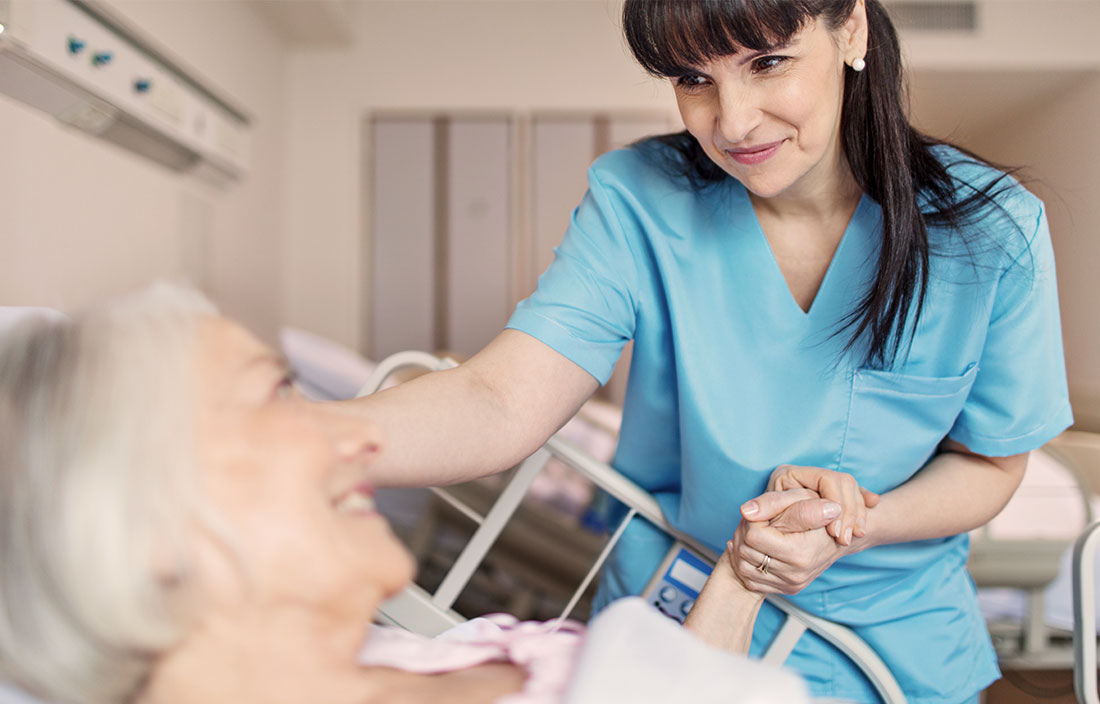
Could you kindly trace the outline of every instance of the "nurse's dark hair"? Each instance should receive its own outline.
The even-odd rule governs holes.
[[[959,185],[931,148],[946,143],[926,136],[909,124],[900,49],[894,26],[879,0],[865,0],[869,43],[862,73],[846,68],[840,137],[852,172],[859,187],[883,208],[883,238],[876,277],[866,293],[842,321],[838,332],[849,332],[847,349],[864,351],[864,364],[886,368],[891,367],[921,315],[929,274],[929,226],[956,228],[990,207],[997,207],[996,195],[1014,182],[1005,174],[980,184]],[[842,26],[851,16],[857,0],[626,0],[623,12],[624,34],[636,59],[646,71],[657,76],[675,78],[696,73],[700,64],[743,51],[765,51],[781,45],[808,23],[818,18],[832,31]],[[669,168],[682,172],[694,186],[702,187],[731,178],[708,157],[695,139],[687,131],[651,138],[675,150]],[[970,152],[960,149],[967,159],[988,163]]]

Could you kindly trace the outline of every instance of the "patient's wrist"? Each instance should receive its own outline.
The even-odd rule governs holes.
[[[683,625],[713,646],[738,653],[747,652],[756,615],[764,596],[747,588],[734,571],[728,551],[722,553]]]
[[[736,598],[747,603],[763,600],[764,595],[747,587],[734,569],[732,559],[736,559],[728,547],[720,556],[716,564],[712,577],[721,587],[727,598]]]

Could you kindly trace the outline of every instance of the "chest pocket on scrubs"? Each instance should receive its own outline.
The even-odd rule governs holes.
[[[874,370],[856,370],[852,383],[850,410],[839,469],[854,475],[862,486],[880,493],[894,488],[912,476],[931,456],[940,442],[953,426],[974,382],[978,369],[973,363],[962,376],[946,377],[921,377]]]

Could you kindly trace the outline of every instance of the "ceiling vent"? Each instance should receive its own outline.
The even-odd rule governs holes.
[[[901,31],[940,32],[966,32],[971,33],[977,31],[977,3],[965,1],[914,1],[888,2],[885,6],[897,28]]]

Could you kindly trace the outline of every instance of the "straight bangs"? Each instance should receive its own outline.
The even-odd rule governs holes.
[[[626,0],[623,15],[624,33],[634,57],[647,72],[658,77],[676,77],[690,73],[709,61],[748,50],[754,52],[765,51],[784,44],[796,33],[821,13],[821,3],[810,0]]]

